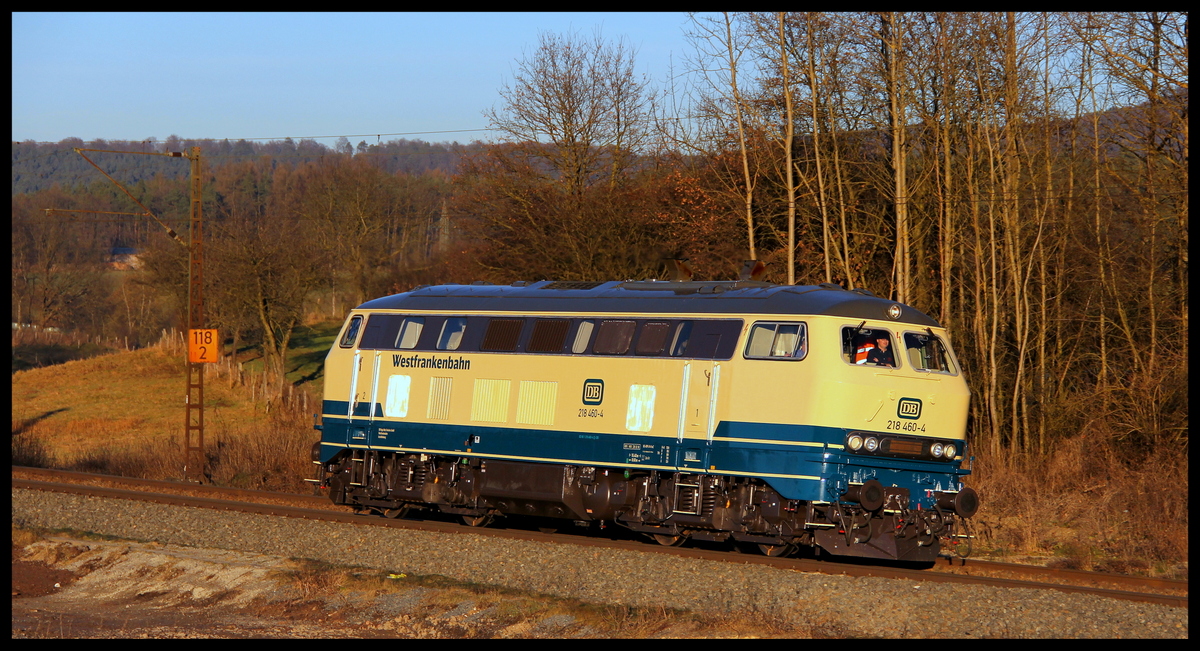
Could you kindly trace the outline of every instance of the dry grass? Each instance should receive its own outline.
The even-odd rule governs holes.
[[[77,456],[98,448],[120,448],[182,433],[184,413],[183,400],[186,391],[183,364],[180,356],[170,354],[165,347],[154,347],[135,351],[107,355],[14,373],[12,377],[12,388],[14,433],[31,433],[52,450],[58,463],[69,463]],[[213,388],[210,400],[226,398],[219,386]]]
[[[1121,571],[1163,575],[1185,574],[1188,551],[1188,463],[1186,450],[1167,445],[1139,459],[1130,460],[1095,433],[1060,441],[1047,457],[1013,456],[1005,459],[979,458],[970,482],[980,494],[982,508],[975,518],[979,550],[1004,555],[1054,556],[1058,565],[1087,570]]]
[[[181,477],[185,384],[181,343],[166,339],[157,346],[13,373],[12,452],[14,464],[59,468],[152,479]],[[205,446],[210,480],[217,484],[271,490],[307,492],[312,488],[302,481],[313,474],[309,456],[312,443],[318,440],[310,411],[319,409],[320,399],[290,387],[286,395],[264,402],[257,376],[215,366],[208,369],[205,382]]]
[[[733,612],[726,614],[697,613],[672,609],[663,606],[641,607],[614,605],[578,606],[574,612],[580,620],[601,631],[612,631],[615,637],[638,639],[653,638],[708,638],[729,639],[814,637],[814,631],[806,628],[798,630],[778,617],[759,612]]]
[[[343,568],[340,574],[336,567],[320,562],[297,561],[297,569],[286,573],[286,578],[305,600],[328,598],[337,593],[354,593],[373,596],[427,587],[412,618],[404,618],[406,626],[424,628],[413,619],[424,616],[441,629],[433,637],[526,637],[534,634],[539,622],[558,619],[569,635],[587,634],[608,638],[733,638],[826,637],[831,631],[821,627],[796,629],[783,618],[758,612],[696,613],[659,606],[644,607],[589,603],[578,600],[456,580],[440,575],[391,574]],[[450,622],[437,614],[471,603],[471,612],[489,611],[487,618],[474,623]],[[539,631],[537,635],[545,635],[550,631]]]
[[[22,424],[13,420],[13,434],[11,440],[11,459],[13,465],[43,468],[50,467],[52,459],[49,447],[34,434],[21,432]]]
[[[304,601],[328,596],[334,593],[347,582],[347,574],[343,571],[328,564],[309,560],[297,560],[298,565],[297,569],[289,573],[290,582]]]
[[[208,464],[213,482],[219,485],[287,492],[311,492],[311,486],[302,480],[313,476],[313,467],[310,456],[312,444],[318,440],[310,415],[293,410],[278,409],[253,422],[229,425],[218,429],[214,444],[208,447]]]
[[[39,541],[44,537],[38,532],[28,528],[11,525],[11,539],[12,545],[19,547],[24,547]]]

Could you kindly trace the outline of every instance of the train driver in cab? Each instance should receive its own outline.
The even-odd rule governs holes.
[[[875,337],[875,346],[867,352],[865,363],[883,366],[895,367],[895,363],[892,351],[889,349],[890,343],[890,338],[886,332],[881,331],[877,331]]]

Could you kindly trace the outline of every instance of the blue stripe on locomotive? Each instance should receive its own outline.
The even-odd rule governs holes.
[[[325,401],[320,461],[325,464],[347,447],[399,450],[537,461],[745,476],[760,478],[787,499],[835,502],[851,483],[861,483],[873,478],[885,485],[908,489],[914,506],[933,507],[932,491],[958,490],[965,471],[941,462],[861,456],[847,453],[841,447],[848,430],[840,428],[745,422],[720,422],[709,445],[692,438],[678,444],[677,439],[626,434],[605,434],[474,425],[441,424],[370,420],[370,403],[356,404],[353,423],[343,416],[347,410],[347,401]],[[688,449],[699,451],[697,458],[690,460],[683,456]],[[630,462],[630,448],[637,450],[639,461]],[[376,413],[382,413],[382,405],[376,404]]]

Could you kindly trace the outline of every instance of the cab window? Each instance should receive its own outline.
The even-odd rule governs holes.
[[[752,326],[744,355],[747,358],[784,359],[798,360],[806,357],[807,347],[806,324],[794,322],[758,322]]]
[[[856,365],[889,367],[894,368],[898,366],[893,336],[888,330],[880,328],[845,327],[843,331],[843,356],[848,362]]]
[[[904,334],[904,340],[907,358],[912,367],[921,371],[955,374],[956,370],[949,354],[948,348],[940,338],[930,333],[914,333],[910,332]]]
[[[340,342],[340,347],[348,348],[353,346],[357,338],[363,319],[362,315],[357,315],[352,317],[348,326]]]

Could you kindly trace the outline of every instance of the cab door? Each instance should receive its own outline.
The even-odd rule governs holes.
[[[353,447],[358,446],[367,446],[369,442],[368,436],[377,411],[377,396],[380,357],[380,351],[356,349],[352,363],[347,414],[348,424],[348,444]]]
[[[382,370],[381,366],[384,360],[381,350],[368,351],[371,362],[370,379],[370,388],[366,398],[368,402],[366,424],[366,442],[369,447],[382,443],[376,419],[382,415],[380,396],[380,377]],[[363,367],[367,365],[364,360]]]
[[[716,406],[720,388],[721,365],[710,360],[696,359],[685,362],[683,369],[680,419],[678,425],[676,466],[680,471],[697,472],[707,468],[712,439],[715,430]]]

